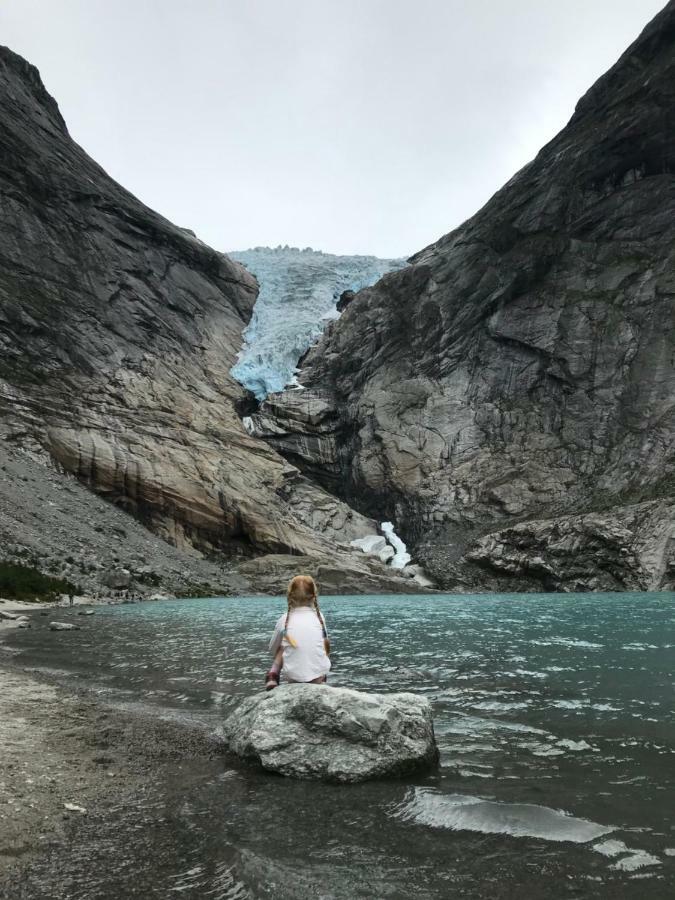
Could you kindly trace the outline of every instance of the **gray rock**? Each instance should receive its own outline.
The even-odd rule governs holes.
[[[263,592],[277,595],[282,592],[288,582],[296,573],[307,573],[316,579],[321,594],[347,594],[410,593],[412,583],[398,571],[383,567],[378,561],[359,552],[356,556],[334,551],[330,556],[316,557],[275,554],[261,556],[241,564],[238,570]]]
[[[434,588],[434,582],[429,577],[427,572],[420,565],[413,564],[405,567],[403,571],[405,575],[411,577],[418,586],[424,588]]]
[[[224,733],[231,751],[241,757],[259,762],[264,768],[286,776],[342,782],[355,782],[403,774],[418,769],[429,769],[438,763],[438,753],[434,736],[431,706],[427,699],[410,693],[370,694],[326,685],[281,685],[269,693],[261,693],[244,700],[224,723]]]
[[[123,590],[128,588],[131,584],[132,579],[130,571],[125,569],[114,569],[103,574],[102,581],[106,586],[114,590]]]
[[[604,512],[525,522],[481,538],[469,548],[465,559],[478,564],[484,571],[482,578],[492,581],[495,589],[503,589],[505,577],[521,589],[559,591],[672,590],[675,583],[675,503],[654,501]]]
[[[246,394],[231,373],[257,294],[257,282],[241,265],[150,210],[115,182],[72,140],[54,99],[47,92],[36,69],[6,47],[0,47],[0,155],[6,164],[0,169],[0,409],[0,438],[11,438],[13,448],[52,460],[59,468],[139,520],[179,550],[188,563],[224,551],[227,559],[243,552],[330,553],[336,541],[349,539],[361,530],[361,518],[344,502],[314,487],[264,442],[248,434],[236,410]],[[107,541],[123,548],[120,565],[128,558],[125,546],[128,527],[119,514],[114,527],[94,502],[90,509],[69,515],[87,545]],[[33,484],[16,484],[22,506],[39,517],[69,519],[68,496],[45,510],[35,501],[56,470],[43,466]],[[86,567],[88,589],[95,577],[96,556]],[[70,544],[68,556],[81,561],[80,551]],[[0,534],[3,538],[3,499],[0,491]],[[8,497],[7,532],[13,527]],[[63,530],[62,543],[70,543],[68,530]],[[46,527],[45,543],[55,543]],[[222,577],[207,583],[222,586]],[[25,531],[37,527],[28,519]]]
[[[49,623],[50,630],[55,631],[61,631],[80,630],[80,626],[76,624],[54,621]]]
[[[392,519],[413,555],[441,586],[490,585],[497,567],[503,584],[523,578],[520,562],[490,555],[502,545],[498,539],[471,550],[476,538],[524,523],[591,514],[619,521],[629,507],[647,501],[672,499],[675,491],[675,215],[675,3],[670,2],[622,57],[581,99],[569,124],[471,219],[410,259],[411,265],[358,294],[305,358],[298,376],[305,391],[278,395],[263,404],[254,423],[269,443],[317,480],[369,511]],[[619,583],[647,581],[658,589],[670,582],[656,538],[642,563],[624,559]],[[529,574],[550,567],[556,525],[534,529],[543,563],[528,566]],[[590,558],[599,541],[592,527],[577,530],[578,550]],[[568,582],[554,565],[550,584]],[[646,573],[639,568],[650,555],[655,565]]]

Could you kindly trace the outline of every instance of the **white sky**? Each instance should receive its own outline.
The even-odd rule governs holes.
[[[56,98],[73,137],[116,179],[146,203],[220,250],[284,244],[341,252],[408,255],[436,239],[473,213],[568,120],[579,97],[617,59],[666,0],[391,0],[0,0],[0,40],[39,67],[47,88]]]

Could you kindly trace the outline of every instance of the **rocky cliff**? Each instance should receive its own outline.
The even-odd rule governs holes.
[[[569,124],[470,220],[412,258],[410,266],[361,291],[305,359],[299,377],[305,392],[273,396],[254,419],[254,430],[304,470],[367,514],[390,518],[445,587],[604,588],[673,586],[672,503],[675,489],[675,2],[671,1],[613,67],[581,99]]]
[[[245,393],[230,373],[257,295],[256,280],[239,264],[203,244],[193,234],[164,220],[115,183],[70,137],[55,101],[48,95],[35,68],[6,48],[0,48],[0,436],[12,465],[4,470],[2,510],[11,508],[24,452],[42,464],[25,477],[35,483],[35,506],[40,507],[39,471],[52,478],[64,471],[136,518],[192,558],[196,553],[249,556],[266,552],[302,554],[310,561],[329,561],[377,575],[383,568],[346,548],[348,541],[374,530],[374,524],[308,481],[269,446],[247,433],[236,410]],[[9,511],[0,521],[0,532],[21,550],[22,534],[15,533]],[[24,549],[43,543],[55,550],[54,535],[32,534]],[[71,534],[65,519],[59,522],[61,546],[69,553]],[[97,521],[99,506],[91,506],[91,521]]]

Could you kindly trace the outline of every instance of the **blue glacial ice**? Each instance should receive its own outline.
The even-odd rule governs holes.
[[[347,290],[357,291],[373,284],[388,272],[404,266],[405,260],[381,259],[371,256],[339,256],[312,250],[285,247],[269,248],[259,247],[250,250],[228,253],[232,258],[242,263],[258,280],[260,290],[249,325],[244,332],[244,343],[232,372],[233,376],[261,401],[268,395],[297,384],[297,364],[302,355],[320,337],[329,321],[339,317],[336,306],[341,294]]]

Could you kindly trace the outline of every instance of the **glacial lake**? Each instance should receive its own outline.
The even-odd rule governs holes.
[[[151,787],[132,815],[127,811],[63,863],[64,883],[53,887],[52,898],[180,897],[185,898],[528,898],[669,898],[675,896],[675,594],[664,593],[327,597],[321,599],[334,651],[330,684],[372,691],[413,691],[432,700],[442,768],[429,776],[351,786],[297,782],[251,769],[226,759],[186,761],[180,775]],[[270,632],[286,601],[280,598],[225,598],[102,607],[86,620],[61,609],[57,618],[83,624],[82,632],[52,633],[37,616],[32,630],[12,633],[11,644],[22,663],[98,693],[102,702],[126,706],[217,733],[224,716],[242,697],[262,688]]]

